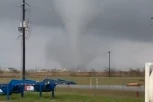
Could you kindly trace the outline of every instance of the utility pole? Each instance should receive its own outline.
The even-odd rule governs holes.
[[[26,12],[28,11],[25,6],[27,6],[25,5],[31,6],[24,1],[26,0],[23,0],[21,5],[19,6],[22,7],[22,19],[21,24],[18,28],[18,29],[21,35],[20,35],[18,38],[21,36],[22,36],[22,79],[25,80],[25,66],[26,64],[25,65],[26,60],[25,53],[25,45],[26,33],[27,29],[30,29],[29,25],[29,21],[26,21]]]
[[[108,54],[109,52],[109,78],[110,76],[110,54],[111,52],[109,50]]]
[[[150,25],[151,27],[153,24],[153,23]],[[153,20],[153,17],[150,18]]]
[[[23,57],[22,62],[23,60],[22,65],[22,79],[25,80],[25,28],[24,24],[25,20],[25,0],[23,0],[22,11],[23,15],[22,13],[22,32],[23,36],[22,39],[23,43],[22,41],[23,45]]]

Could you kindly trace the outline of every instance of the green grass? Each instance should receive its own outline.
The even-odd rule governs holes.
[[[132,77],[128,78],[116,77],[118,78],[114,77],[109,78],[107,77],[97,77],[98,81],[98,84],[101,85],[126,85],[128,83],[134,82],[138,82],[139,84],[140,80],[145,79],[142,77]],[[92,77],[50,77],[53,78],[59,78],[69,80],[75,81],[77,84],[84,85],[89,85],[90,83],[90,79],[92,79],[92,84],[95,84],[96,80],[96,78]],[[6,83],[10,81],[12,78],[0,78],[0,82]],[[45,77],[43,79],[42,77],[40,78],[27,78],[30,79],[42,81]]]
[[[143,102],[143,100],[142,99],[128,98],[122,98],[116,97],[118,98],[114,97],[101,97],[103,96],[97,97],[99,96],[93,97],[95,96],[80,95],[75,94],[71,95],[59,95],[53,99],[48,96],[42,97],[44,98],[39,98],[38,95],[34,94],[28,94],[25,98],[21,99],[22,98],[18,99],[17,97],[13,97],[11,101],[9,102],[54,102],[52,101],[59,102]]]
[[[10,98],[12,99],[8,102],[144,102],[144,92],[140,93],[140,97],[136,99],[135,92],[127,91],[121,91],[107,90],[103,90],[85,89],[72,89],[66,88],[68,89],[62,88],[57,88],[55,92],[55,97],[53,100],[51,97],[51,93],[43,93],[43,97],[41,98],[39,98],[39,93],[35,92],[31,92],[25,93],[25,97],[23,98],[20,97],[20,94],[13,94]],[[6,101],[6,96],[0,96],[0,102],[5,101]]]
[[[53,101],[58,102],[143,102],[143,100],[142,99],[128,98],[112,97],[98,96],[94,97],[96,96],[81,95],[76,94],[68,95],[59,95],[56,97],[55,98],[55,99],[50,98],[48,94],[48,96],[45,96],[41,98],[37,97],[39,96],[35,94],[29,94],[24,97],[26,98],[21,99],[20,97],[19,100],[16,94],[16,98],[14,95],[13,98],[8,102],[55,102]]]

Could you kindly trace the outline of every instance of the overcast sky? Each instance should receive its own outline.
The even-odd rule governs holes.
[[[108,51],[111,51],[111,67],[124,70],[128,68],[135,68],[139,67],[143,68],[145,62],[153,62],[153,26],[151,27],[150,25],[153,21],[150,19],[153,15],[153,0],[26,0],[31,6],[31,12],[27,13],[27,17],[31,22],[31,35],[29,40],[26,40],[26,68],[28,69],[37,67],[42,68],[85,68],[89,69],[94,68],[97,70],[101,70],[108,66]],[[12,67],[21,68],[22,63],[21,62],[22,55],[21,54],[21,38],[17,40],[18,34],[19,36],[18,28],[21,18],[21,9],[19,6],[23,0],[0,0],[0,67]]]

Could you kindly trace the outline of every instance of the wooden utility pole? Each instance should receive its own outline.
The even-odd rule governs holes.
[[[22,79],[25,80],[25,28],[24,24],[25,20],[25,0],[23,0],[22,11],[22,35],[23,33],[22,39],[23,43],[22,41],[23,45],[23,53],[22,66]]]
[[[26,30],[30,28],[29,25],[29,21],[26,20],[26,14],[27,10],[25,6],[27,6],[25,5],[31,6],[24,1],[26,0],[22,0],[22,4],[20,5],[22,8],[22,19],[20,27],[18,29],[21,34],[22,38],[22,79],[25,80],[25,70],[26,68],[25,67],[26,63],[25,65],[26,60],[25,53],[25,46],[26,34]],[[18,39],[20,37],[19,35]]]
[[[109,52],[109,77],[111,77],[110,72],[110,54],[111,52],[109,50],[108,54]]]

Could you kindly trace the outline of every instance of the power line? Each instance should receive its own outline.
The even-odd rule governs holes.
[[[111,52],[109,50],[108,54],[109,52],[109,77],[111,77],[110,72],[110,54]]]

